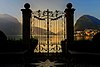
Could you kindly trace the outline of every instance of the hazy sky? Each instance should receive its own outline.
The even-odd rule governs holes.
[[[26,3],[30,3],[32,11],[33,10],[34,11],[39,9],[42,10],[50,9],[51,10],[57,10],[55,9],[60,10],[64,11],[66,7],[66,5],[69,1],[70,2],[72,3],[74,8],[76,9],[75,14],[75,21],[81,16],[85,14],[91,15],[96,17],[100,19],[100,6],[99,8],[100,4],[100,0],[0,0],[0,13],[3,14],[7,14],[11,15],[15,17],[20,21],[21,19],[21,11],[20,10],[24,7],[22,6]]]

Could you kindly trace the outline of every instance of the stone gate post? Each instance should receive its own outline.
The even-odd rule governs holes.
[[[30,47],[30,26],[31,20],[30,22],[31,18],[32,10],[28,8],[30,8],[30,4],[27,3],[24,5],[25,9],[21,9],[22,13],[23,24],[22,29],[22,34],[23,42],[26,48],[29,49]]]
[[[74,13],[75,9],[71,7],[73,6],[71,5],[73,4],[69,3],[68,2],[67,7],[64,12],[65,12],[66,24],[66,30],[67,40],[67,44],[66,48],[68,51],[68,45],[72,44],[74,40]]]

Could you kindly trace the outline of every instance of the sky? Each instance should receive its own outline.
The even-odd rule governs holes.
[[[75,14],[75,20],[77,20],[80,16],[85,15],[90,15],[95,17],[99,19],[100,19],[100,0],[70,0],[70,2],[74,5],[72,6],[76,9]]]
[[[75,18],[74,22],[76,22],[76,21],[80,16],[88,14],[89,15],[97,17],[99,20],[100,18],[100,7],[99,9],[100,4],[100,0],[0,0],[0,14],[8,14],[15,17],[21,22],[21,9],[25,8],[22,6],[26,3],[29,3],[31,6],[32,11],[36,11],[40,9],[40,10],[44,10],[49,9],[53,11],[56,10],[64,11],[66,7],[66,4],[70,2],[73,4],[73,8],[77,9],[75,10],[75,14],[74,18]]]

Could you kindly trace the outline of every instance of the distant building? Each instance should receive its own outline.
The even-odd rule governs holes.
[[[91,40],[96,33],[100,32],[100,30],[94,29],[86,29],[82,31],[75,31],[74,34],[74,40]]]

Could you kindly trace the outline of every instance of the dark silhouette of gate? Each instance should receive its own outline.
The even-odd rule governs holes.
[[[61,47],[61,41],[65,39],[65,23],[64,19],[65,21],[64,16],[64,12],[56,10],[54,12],[49,10],[48,8],[47,10],[43,11],[37,10],[39,11],[33,11],[31,25],[31,33],[32,37],[38,39],[39,43],[38,41],[38,46],[36,48],[34,52],[47,53],[54,53],[59,52],[57,53],[62,52]]]
[[[70,3],[67,4],[67,8],[65,9],[64,13],[60,11],[56,10],[55,12],[51,11],[50,12],[48,8],[46,11],[39,11],[41,10],[36,11],[32,11],[30,8],[30,4],[27,3],[24,5],[25,9],[21,9],[23,18],[23,42],[27,49],[32,50],[30,47],[31,47],[31,42],[30,42],[31,40],[29,39],[34,38],[38,39],[38,45],[34,51],[34,52],[45,53],[57,53],[62,52],[61,48],[61,43],[62,40],[65,40],[66,37],[66,40],[65,42],[68,42],[63,44],[62,45],[64,45],[64,47],[62,46],[62,49],[65,49],[65,51],[62,51],[66,53],[68,52],[68,48],[67,46],[73,43],[74,39],[74,26],[73,28],[74,20],[73,22],[74,18],[74,13],[75,9],[73,7],[72,9],[72,4]],[[66,36],[65,35],[66,33]]]

